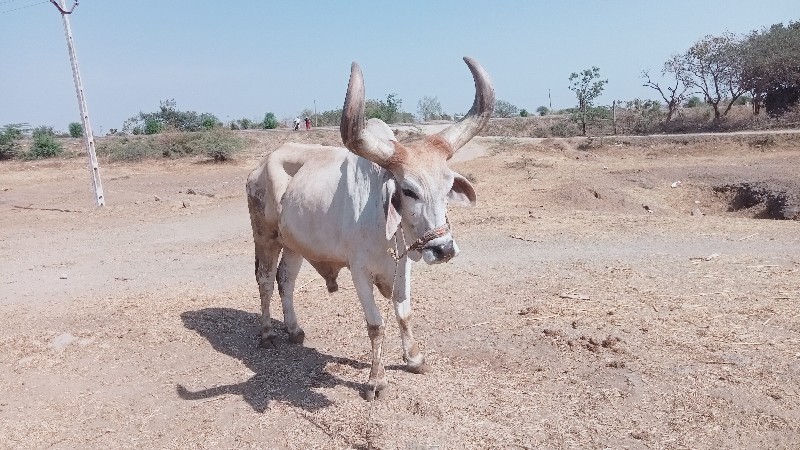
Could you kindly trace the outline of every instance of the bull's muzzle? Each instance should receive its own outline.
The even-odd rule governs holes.
[[[422,249],[421,251],[424,261],[428,264],[435,264],[447,262],[456,256],[457,256],[460,250],[454,240],[450,239],[440,239],[434,240]]]

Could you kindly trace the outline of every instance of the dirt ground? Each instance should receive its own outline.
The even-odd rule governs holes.
[[[413,282],[414,330],[434,371],[420,376],[403,371],[399,335],[388,300],[382,303],[387,329],[385,361],[391,389],[385,400],[369,403],[361,398],[368,376],[369,346],[364,319],[346,270],[341,273],[339,293],[328,294],[321,278],[305,266],[298,282],[297,311],[307,336],[304,347],[288,343],[279,301],[272,302],[280,336],[278,350],[257,349],[259,302],[253,271],[252,239],[244,192],[245,178],[264,154],[289,138],[330,143],[337,140],[335,131],[258,133],[246,133],[252,144],[234,163],[215,164],[193,159],[101,164],[108,207],[93,208],[84,157],[0,164],[0,447],[5,448],[702,448],[797,448],[800,443],[800,220],[768,220],[771,199],[788,219],[800,204],[800,135],[607,138],[602,140],[477,138],[475,157],[452,166],[473,181],[478,197],[478,207],[452,209],[450,216],[462,253],[448,265],[415,265]],[[736,196],[743,185],[761,189],[748,202]]]

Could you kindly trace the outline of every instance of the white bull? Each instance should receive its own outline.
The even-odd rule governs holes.
[[[403,357],[410,372],[421,373],[429,370],[411,332],[410,280],[411,260],[423,259],[429,264],[446,262],[460,252],[448,227],[447,204],[474,205],[475,197],[473,187],[465,178],[448,168],[446,161],[482,129],[491,116],[495,100],[494,91],[488,75],[475,60],[464,58],[475,80],[476,92],[472,109],[462,120],[439,133],[415,142],[400,144],[387,124],[377,119],[364,120],[365,108],[363,76],[358,65],[353,63],[339,131],[346,148],[288,143],[270,153],[250,175],[247,182],[248,202],[255,244],[255,272],[260,294],[262,311],[261,347],[274,347],[276,334],[270,317],[270,301],[276,279],[290,341],[302,344],[304,336],[293,307],[293,290],[304,258],[325,278],[329,292],[337,290],[337,275],[344,266],[349,268],[356,291],[364,311],[372,347],[372,363],[366,396],[370,400],[382,394],[387,386],[381,356],[384,322],[373,295],[373,284],[387,298],[392,298],[402,340]]]

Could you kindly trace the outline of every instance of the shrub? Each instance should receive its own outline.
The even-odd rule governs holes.
[[[73,138],[78,138],[83,137],[84,133],[82,124],[75,122],[73,122],[68,125],[69,136]]]
[[[494,117],[507,118],[514,116],[519,114],[519,108],[507,101],[501,100],[496,100],[495,103],[494,112],[493,110]]]
[[[56,141],[54,135],[45,133],[33,134],[33,141],[30,150],[25,155],[26,159],[42,159],[57,156],[63,152],[61,145]]]
[[[191,144],[191,143],[199,133],[167,133],[154,137],[154,142],[162,151],[162,156],[167,157],[175,157],[188,156],[195,153],[195,149]]]
[[[555,137],[566,137],[575,136],[579,134],[580,130],[577,125],[573,122],[565,120],[559,120],[551,125],[550,130],[551,135]]]
[[[227,130],[221,129],[216,129],[208,132],[201,133],[188,145],[197,153],[202,153],[218,162],[230,160],[235,153],[241,150],[244,146],[244,140]]]
[[[165,133],[152,136],[140,136],[105,139],[97,144],[97,150],[99,154],[113,161],[118,160],[124,160],[128,161],[164,157],[170,158],[197,155],[205,155],[217,161],[223,161],[231,159],[234,154],[244,148],[244,140],[224,128],[218,127],[209,131]]]
[[[31,132],[31,137],[35,139],[38,137],[47,136],[51,137],[55,137],[55,133],[53,127],[47,126],[40,126],[35,128]]]
[[[221,125],[221,123],[217,117],[212,114],[208,113],[203,113],[199,115],[200,125],[200,129],[210,130],[217,127]]]
[[[250,129],[253,127],[253,123],[250,119],[246,118],[243,118],[237,121],[237,123],[239,129],[244,130]]]
[[[548,114],[550,111],[547,107],[543,106],[539,106],[536,110],[536,111],[540,116],[544,116]]]
[[[703,103],[699,96],[692,96],[686,101],[685,106],[685,107],[689,108],[693,108],[699,106]]]
[[[157,119],[153,117],[147,117],[144,122],[144,126],[142,130],[144,134],[151,135],[159,133],[164,130],[164,126],[162,122]],[[136,134],[136,130],[134,128],[134,134]]]
[[[752,96],[745,94],[736,99],[733,103],[735,105],[740,106],[750,104],[754,101],[753,100]]]
[[[527,117],[529,116],[529,112],[525,109],[521,109],[519,113],[520,117]]]
[[[22,137],[21,124],[7,124],[0,129],[0,159],[7,159],[12,158],[16,155],[19,148],[19,142]]]
[[[105,139],[97,144],[97,153],[113,161],[119,160],[130,161],[162,156],[162,151],[155,143],[153,137],[128,137],[126,136],[119,139]]]
[[[270,112],[266,113],[262,122],[262,127],[265,129],[276,129],[278,126],[278,121],[276,117],[273,112]]]

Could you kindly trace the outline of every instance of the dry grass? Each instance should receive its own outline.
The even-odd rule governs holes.
[[[335,133],[256,132],[246,135],[252,146],[234,163],[212,167],[185,159],[103,166],[108,208],[92,209],[82,159],[4,163],[0,168],[0,245],[9,257],[0,260],[2,315],[0,337],[0,445],[12,448],[272,447],[292,448],[794,448],[800,437],[798,365],[800,280],[800,221],[753,220],[753,211],[728,212],[727,199],[714,193],[713,186],[749,179],[798,191],[795,167],[800,161],[796,138],[777,134],[771,143],[763,136],[604,139],[602,145],[580,150],[582,139],[498,140],[492,155],[460,163],[455,169],[478,178],[476,208],[450,210],[450,220],[463,253],[449,264],[414,268],[414,330],[434,371],[424,377],[403,371],[397,325],[389,319],[385,347],[390,390],[386,401],[369,404],[360,397],[368,374],[369,348],[361,310],[345,270],[337,294],[326,294],[323,281],[306,267],[301,273],[295,301],[308,341],[303,347],[288,344],[279,301],[273,303],[279,334],[278,350],[257,349],[258,293],[252,274],[252,245],[243,189],[245,177],[263,154],[288,139],[335,140]],[[380,303],[385,317],[392,317],[389,303]],[[689,215],[699,204],[706,216]]]

